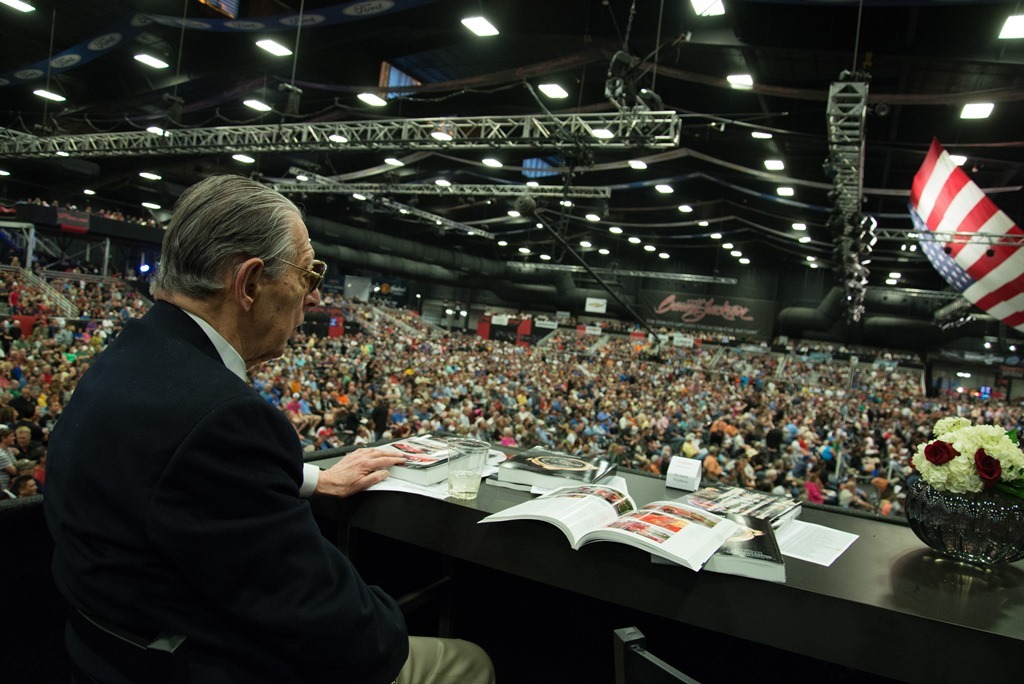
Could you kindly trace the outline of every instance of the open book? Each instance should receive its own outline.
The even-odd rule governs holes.
[[[529,519],[547,522],[557,526],[567,537],[573,549],[594,541],[615,541],[639,548],[697,571],[726,539],[735,533],[738,526],[732,522],[688,505],[670,501],[655,502],[639,508],[626,492],[607,485],[581,485],[561,488],[482,519],[481,523]]]
[[[403,456],[406,460],[404,464],[392,466],[388,469],[389,476],[422,485],[430,485],[442,482],[447,478],[449,444],[426,435],[420,435],[399,440],[374,447],[381,450]]]
[[[726,517],[738,525],[736,533],[726,540],[722,545],[707,561],[704,566],[705,571],[737,575],[781,583],[786,582],[786,566],[770,522],[764,519],[732,513],[727,513]],[[669,563],[661,557],[652,555],[652,561],[660,564]]]
[[[689,504],[719,515],[733,513],[768,520],[775,528],[796,517],[801,513],[800,501],[782,497],[766,492],[721,484],[709,484],[681,498]]]

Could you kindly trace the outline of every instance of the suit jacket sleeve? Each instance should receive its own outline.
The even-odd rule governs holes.
[[[181,443],[160,480],[147,511],[146,531],[184,582],[236,623],[227,630],[267,640],[266,648],[277,649],[279,657],[315,680],[326,678],[365,682],[392,682],[407,658],[408,640],[403,617],[395,601],[378,588],[366,585],[346,557],[320,534],[308,504],[298,496],[303,472],[292,427],[271,407],[256,395],[229,399],[210,412]],[[210,638],[220,638],[218,629]]]

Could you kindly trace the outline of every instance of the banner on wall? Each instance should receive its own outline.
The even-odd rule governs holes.
[[[602,298],[587,297],[585,303],[585,311],[588,313],[596,313],[603,314],[607,312],[607,300]]]
[[[640,292],[638,297],[640,313],[651,327],[665,327],[723,335],[753,337],[766,340],[771,338],[777,305],[775,301],[740,297],[728,297],[697,295],[680,292],[645,290]]]

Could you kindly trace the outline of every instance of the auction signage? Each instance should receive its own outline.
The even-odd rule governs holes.
[[[653,327],[665,327],[709,333],[760,338],[766,340],[771,338],[777,305],[774,301],[739,297],[724,297],[665,291],[644,290],[640,292],[639,297],[641,312],[647,323]]]

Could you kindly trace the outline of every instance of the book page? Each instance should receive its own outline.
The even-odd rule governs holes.
[[[649,504],[638,510],[624,515],[587,535],[584,543],[597,540],[618,541],[639,547],[695,570],[699,569],[703,564],[738,527],[735,523],[693,507],[673,502],[662,501]]]
[[[574,549],[586,533],[609,523],[622,515],[636,510],[636,504],[624,490],[602,485],[581,485],[573,487],[564,487],[482,519],[481,523],[523,519],[534,519],[549,522],[558,526],[569,539]]]

